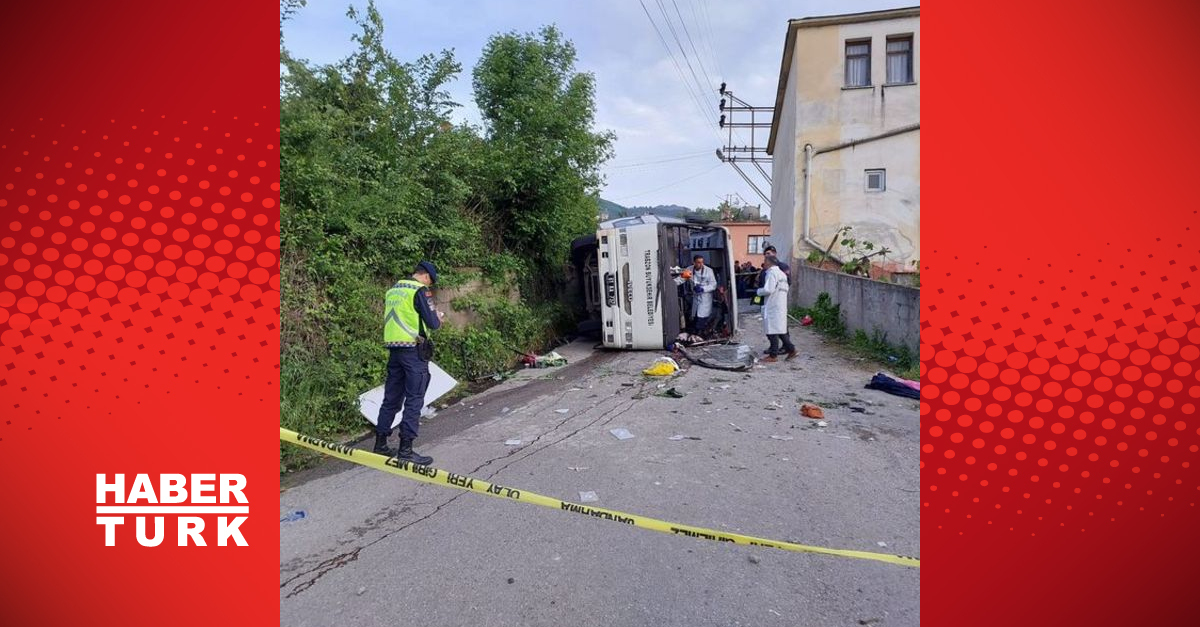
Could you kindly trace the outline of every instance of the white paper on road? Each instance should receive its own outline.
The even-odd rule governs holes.
[[[430,382],[424,398],[424,409],[428,408],[431,404],[454,388],[458,382],[433,362],[429,362]],[[372,425],[377,423],[379,409],[384,398],[384,386],[380,386],[360,395],[359,400],[359,410]],[[393,427],[399,423],[398,418],[393,418]],[[403,402],[401,408],[397,415],[403,410]]]

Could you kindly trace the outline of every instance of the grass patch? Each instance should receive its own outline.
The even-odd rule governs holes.
[[[799,319],[806,315],[813,319],[813,328],[855,354],[878,363],[902,378],[914,380],[919,379],[919,357],[905,345],[896,346],[890,343],[878,328],[871,335],[859,329],[852,334],[848,333],[838,304],[833,303],[828,293],[822,292],[812,307],[792,309],[791,314]]]

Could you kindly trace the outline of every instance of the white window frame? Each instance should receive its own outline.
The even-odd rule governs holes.
[[[768,242],[769,235],[754,234],[748,235],[747,248],[747,254],[756,255],[762,254],[763,250]]]
[[[886,183],[886,169],[880,168],[875,169],[866,169],[865,173],[864,188],[867,193],[880,193],[885,192],[887,188]],[[878,187],[871,187],[871,179],[873,175],[878,175],[880,184]]]

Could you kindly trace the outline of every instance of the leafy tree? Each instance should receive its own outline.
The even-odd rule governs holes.
[[[486,130],[450,122],[457,107],[447,88],[463,71],[452,51],[428,54],[410,62],[400,61],[383,46],[384,22],[372,1],[361,11],[351,8],[347,15],[357,26],[354,51],[338,62],[318,66],[294,57],[281,42],[281,235],[282,295],[281,399],[284,424],[320,433],[344,432],[361,421],[356,409],[356,395],[381,383],[387,354],[381,345],[382,298],[386,288],[426,257],[439,264],[442,286],[454,286],[469,278],[459,268],[484,265],[487,279],[510,286],[515,274],[522,282],[523,302],[466,302],[482,322],[475,328],[444,328],[438,362],[455,376],[471,378],[506,366],[515,354],[508,346],[537,350],[564,321],[551,271],[568,256],[570,239],[594,230],[598,168],[610,151],[611,135],[593,133],[592,77],[573,72],[574,48],[553,29],[543,29],[541,37],[504,35],[491,39],[474,79]],[[281,3],[281,24],[305,4],[302,0]]]
[[[533,34],[508,33],[491,37],[473,74],[475,100],[485,122],[487,140],[496,150],[490,199],[504,226],[504,241],[508,248],[538,267],[557,267],[565,260],[571,239],[596,228],[596,202],[593,197],[601,182],[599,166],[612,155],[613,134],[592,131],[595,113],[593,75],[575,71],[576,49],[554,26],[548,26]]]

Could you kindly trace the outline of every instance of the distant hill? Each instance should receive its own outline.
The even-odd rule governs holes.
[[[599,198],[599,211],[605,219],[651,214],[660,216],[681,217],[694,212],[692,208],[676,205],[670,205],[626,207],[614,202]]]

